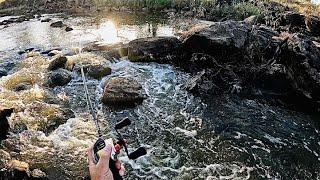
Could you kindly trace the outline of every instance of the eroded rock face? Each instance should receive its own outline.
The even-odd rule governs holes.
[[[247,23],[232,21],[227,21],[214,24],[196,32],[187,38],[183,43],[184,48],[189,53],[188,60],[183,62],[183,67],[195,74],[187,85],[187,89],[204,95],[213,94],[241,92],[252,94],[258,89],[264,95],[270,96],[283,99],[298,106],[304,100],[305,106],[317,112],[320,106],[318,102],[320,98],[320,78],[319,74],[320,66],[320,56],[319,43],[312,37],[298,33],[287,36],[282,36],[268,27],[262,26],[251,26]],[[287,14],[285,22],[297,26],[305,27],[305,19],[298,14]]]
[[[277,28],[281,28],[285,27],[286,28],[291,32],[302,32],[306,31],[311,33],[312,35],[316,36],[320,36],[320,18],[315,16],[309,15],[311,16],[306,16],[306,15],[291,11],[283,12],[277,20],[276,26]]]
[[[72,77],[70,72],[64,69],[57,69],[59,70],[52,71],[47,74],[46,80],[44,84],[45,85],[49,87],[63,86],[67,84],[71,81]]]
[[[318,47],[307,37],[303,35],[299,34],[293,34],[290,38],[288,42],[288,47],[283,53],[283,61],[286,66],[291,74],[294,80],[294,85],[298,91],[299,91],[307,97],[312,99],[315,101],[319,101],[320,99],[320,51]]]
[[[131,61],[137,61],[150,62],[155,61],[161,63],[169,63],[170,61],[174,61],[177,56],[180,46],[180,42],[177,38],[173,37],[156,37],[152,38],[143,38],[134,40],[128,43],[128,59]]]
[[[113,77],[108,80],[105,84],[103,95],[102,99],[103,103],[113,105],[119,105],[130,106],[141,103],[146,97],[144,90],[142,89],[142,85],[134,79],[133,78],[121,77]]]

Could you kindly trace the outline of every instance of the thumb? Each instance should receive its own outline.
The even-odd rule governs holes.
[[[97,166],[108,169],[109,167],[109,162],[111,155],[112,150],[112,146],[111,146],[108,144],[106,144],[106,147],[99,151],[98,150],[98,154],[100,158],[97,164]]]

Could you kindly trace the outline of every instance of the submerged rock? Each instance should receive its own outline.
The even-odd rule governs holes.
[[[53,19],[47,18],[43,19],[41,19],[41,22],[49,22]]]
[[[146,96],[141,84],[134,79],[133,78],[121,77],[115,77],[111,78],[105,83],[103,95],[102,99],[103,103],[108,104],[120,105],[129,106],[141,103],[146,97]]]
[[[58,21],[53,23],[49,26],[56,28],[63,28],[61,27],[65,26],[62,21]]]
[[[161,63],[168,63],[171,61],[175,60],[176,57],[177,59],[177,54],[179,50],[181,43],[177,38],[173,37],[155,37],[153,38],[143,38],[134,40],[129,42],[128,47],[128,59],[131,61],[137,61],[150,62],[155,61]]]
[[[61,68],[65,68],[65,65],[67,61],[67,58],[65,56],[57,55],[54,57],[53,57],[49,64],[48,69],[50,71],[55,70]]]
[[[0,78],[4,76],[7,76],[7,72],[4,68],[0,68]]]
[[[44,84],[45,85],[49,87],[63,86],[67,84],[71,81],[72,77],[70,72],[64,69],[57,69],[59,70],[52,71],[47,74],[46,80]]]
[[[68,26],[65,28],[66,33],[67,32],[68,32],[73,30],[74,29]]]

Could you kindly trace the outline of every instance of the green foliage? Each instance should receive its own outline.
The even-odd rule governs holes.
[[[263,9],[259,7],[254,5],[254,4],[246,2],[242,2],[237,4],[233,6],[234,12],[234,13],[238,19],[243,19],[250,16],[255,15],[260,15],[263,11]]]
[[[262,15],[265,10],[261,7],[255,6],[254,4],[247,2],[237,2],[239,3],[235,3],[232,5],[224,4],[215,6],[211,8],[210,13],[210,14],[214,21],[218,21],[222,19],[229,19],[242,20],[246,18],[247,17],[254,15]]]

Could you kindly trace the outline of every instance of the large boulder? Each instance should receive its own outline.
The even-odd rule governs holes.
[[[219,61],[224,62],[232,60],[241,58],[243,53],[242,54],[242,49],[244,49],[247,43],[249,36],[250,27],[245,23],[234,21],[226,21],[224,22],[217,22],[210,26],[196,32],[184,40],[183,44],[186,51],[193,53],[204,53],[208,54],[212,56]]]
[[[114,77],[112,78],[111,78],[105,83],[103,95],[102,99],[103,103],[107,104],[116,105],[122,105],[129,106],[141,103],[146,97],[146,96],[141,84],[134,79],[133,78],[121,77]]]
[[[71,72],[68,71],[64,69],[57,69],[59,70],[52,71],[48,73],[44,84],[45,85],[49,87],[63,86],[67,84],[71,81],[72,77]]]
[[[0,141],[6,138],[8,132],[10,127],[9,124],[7,117],[10,116],[13,111],[13,109],[11,109],[5,108],[0,106]]]
[[[128,59],[131,61],[139,61],[148,62],[155,61],[161,63],[167,63],[173,61],[177,58],[177,54],[179,50],[181,42],[176,38],[174,37],[155,37],[151,38],[143,38],[134,40],[128,43]]]

